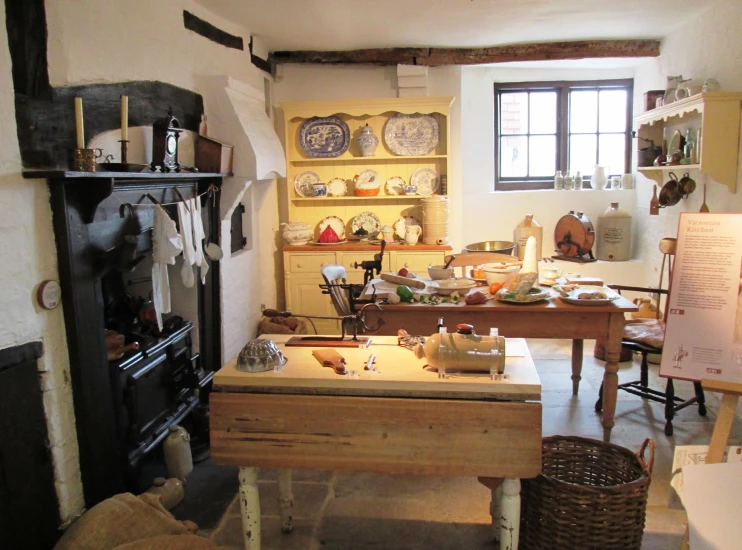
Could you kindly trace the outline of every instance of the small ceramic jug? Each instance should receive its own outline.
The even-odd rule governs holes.
[[[390,243],[394,241],[394,232],[393,228],[387,225],[383,226],[382,225],[381,231],[380,231],[382,235],[384,240],[388,243]]]
[[[367,124],[360,129],[360,134],[356,140],[362,157],[373,157],[379,142],[378,138],[373,133],[373,128]]]
[[[410,225],[406,227],[405,234],[405,242],[409,245],[414,245],[418,242],[421,232],[421,227],[417,225]]]

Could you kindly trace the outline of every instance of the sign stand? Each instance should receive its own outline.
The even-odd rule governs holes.
[[[706,458],[705,464],[716,464],[721,463],[726,449],[731,432],[739,399],[742,394],[742,384],[717,380],[703,379],[702,386],[705,390],[722,393],[722,399]],[[689,533],[687,525],[680,550],[689,550]]]

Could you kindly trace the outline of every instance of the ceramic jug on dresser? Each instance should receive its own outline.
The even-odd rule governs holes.
[[[379,142],[378,138],[373,133],[373,128],[367,124],[361,128],[360,133],[356,140],[362,157],[373,157]]]
[[[407,245],[415,245],[418,241],[421,234],[421,227],[417,225],[408,225],[405,230],[405,234],[404,238]]]

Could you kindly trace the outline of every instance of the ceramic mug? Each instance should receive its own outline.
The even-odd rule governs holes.
[[[541,273],[544,279],[548,281],[554,280],[560,276],[561,270],[554,266],[549,266],[542,268]]]

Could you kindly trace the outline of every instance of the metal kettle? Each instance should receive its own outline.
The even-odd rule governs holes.
[[[505,365],[505,338],[501,336],[487,335],[476,335],[473,325],[463,324],[458,324],[456,333],[439,332],[428,337],[424,344],[417,344],[414,349],[416,357],[427,359],[429,365],[439,370],[454,370],[503,374]]]

